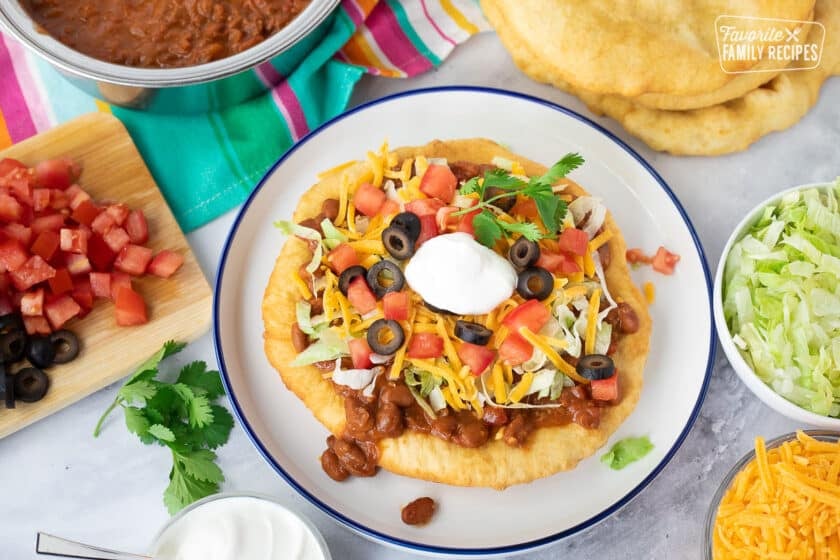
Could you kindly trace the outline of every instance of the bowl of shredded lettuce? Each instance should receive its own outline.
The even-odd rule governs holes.
[[[736,373],[761,400],[781,414],[798,421],[826,428],[840,429],[840,182],[839,178],[835,183],[802,185],[775,195],[759,205],[738,225],[724,248],[715,279],[714,312],[717,330],[723,348]]]

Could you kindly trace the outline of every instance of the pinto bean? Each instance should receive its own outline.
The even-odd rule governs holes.
[[[380,393],[380,401],[387,403],[393,403],[402,408],[406,408],[410,406],[415,402],[413,397],[407,386],[401,383],[397,384],[389,381],[382,389]]]
[[[637,315],[633,308],[628,304],[623,302],[618,304],[617,308],[619,319],[619,330],[625,334],[631,334],[637,332],[639,328],[639,320]]]
[[[351,472],[364,470],[367,463],[367,459],[363,451],[352,441],[344,439],[337,439],[332,449],[343,467]]]
[[[322,468],[329,477],[336,481],[340,482],[348,478],[350,474],[342,465],[337,455],[333,450],[329,448],[323,452],[320,458]]]
[[[532,426],[524,414],[516,414],[509,424],[504,428],[503,438],[506,444],[513,447],[518,447],[524,444],[532,430]]]
[[[382,402],[378,408],[376,414],[375,422],[376,430],[380,435],[387,437],[397,437],[404,431],[404,424],[402,410],[396,404],[388,402]]]
[[[472,418],[468,420],[466,415],[460,415],[456,433],[454,439],[457,444],[467,448],[479,447],[485,443],[489,437],[489,431],[486,424],[481,420],[476,418],[471,413],[467,413]]]
[[[321,209],[321,214],[326,218],[334,222],[338,216],[340,205],[339,200],[333,198],[329,198],[323,201]]]
[[[309,345],[308,337],[300,328],[297,322],[293,322],[291,329],[291,339],[294,347],[297,352],[301,352],[306,349]]]
[[[609,242],[599,247],[598,251],[602,264],[603,269],[606,270],[609,266],[611,262],[611,253],[610,246]]]
[[[502,426],[508,423],[509,419],[506,411],[504,408],[492,406],[486,406],[484,409],[483,420],[484,422],[493,426]]]
[[[354,397],[346,397],[344,401],[345,406],[346,424],[346,430],[351,434],[360,435],[373,429],[374,427],[374,418],[371,412],[367,407],[364,402]]]
[[[308,218],[301,221],[298,225],[312,229],[317,231],[323,235],[323,231],[321,230],[320,221],[317,216],[314,218]]]
[[[436,503],[431,497],[421,497],[411,502],[402,508],[401,513],[401,517],[403,522],[409,525],[424,525],[430,521],[436,509]]]
[[[309,302],[311,308],[310,312],[310,316],[313,317],[322,314],[324,311],[322,298],[313,298],[307,301]]]

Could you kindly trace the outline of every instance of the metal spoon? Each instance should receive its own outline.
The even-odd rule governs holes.
[[[140,555],[116,551],[72,541],[38,531],[36,542],[36,552],[40,554],[92,560],[154,560],[151,556]]]

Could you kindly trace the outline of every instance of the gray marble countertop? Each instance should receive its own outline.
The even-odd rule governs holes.
[[[160,497],[166,485],[170,459],[165,449],[143,446],[115,416],[97,440],[90,436],[97,419],[113,398],[117,387],[113,385],[34,425],[0,441],[0,559],[34,558],[35,531],[41,530],[110,547],[143,551],[167,517]],[[702,411],[686,441],[660,476],[622,510],[592,529],[522,557],[537,560],[569,557],[600,560],[616,558],[702,558],[703,524],[710,500],[726,471],[751,446],[754,435],[775,436],[800,427],[764,406],[738,379],[720,351]],[[797,126],[764,138],[744,152],[720,157],[676,157],[652,151],[607,118],[594,119],[632,146],[657,169],[678,196],[695,224],[714,272],[726,237],[745,212],[770,194],[798,184],[833,179],[840,171],[840,79],[825,84],[819,102]],[[354,104],[409,88],[462,84],[502,87],[535,95],[592,116],[579,100],[547,86],[534,83],[519,73],[494,35],[487,32],[458,48],[439,70],[407,81],[365,77],[353,98]],[[261,458],[238,426],[219,455],[227,478],[224,489],[270,493],[309,516],[319,526],[337,560],[409,559],[417,556],[381,547],[347,531],[296,494]],[[208,278],[214,277],[220,247],[234,216],[230,213],[189,236]],[[176,358],[179,364],[196,358],[214,362],[211,338],[206,335]]]

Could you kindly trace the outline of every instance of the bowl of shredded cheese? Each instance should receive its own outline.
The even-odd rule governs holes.
[[[729,560],[821,558],[840,558],[840,433],[822,430],[808,430],[787,434],[767,442],[756,436],[754,448],[736,463],[724,479],[712,501],[706,521],[706,560]]]

